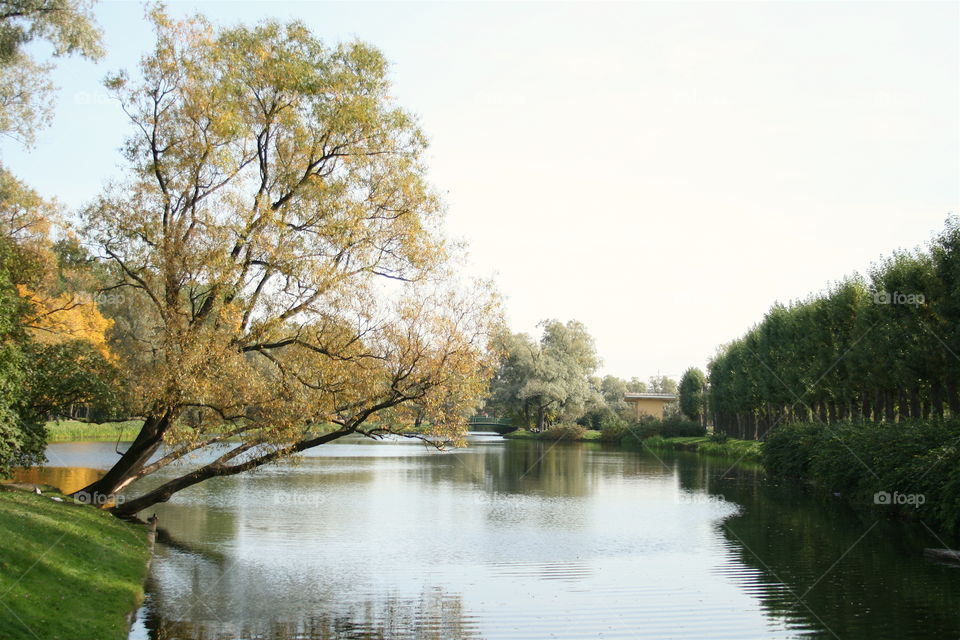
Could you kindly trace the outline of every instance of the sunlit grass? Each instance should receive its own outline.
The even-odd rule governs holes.
[[[509,439],[542,440],[548,440],[552,439],[549,431],[545,432],[534,432],[527,430],[522,429],[506,434],[502,437]],[[566,439],[570,441],[600,441],[601,432],[596,430],[588,430],[584,429],[582,433],[578,434],[576,438]]]
[[[55,493],[41,495],[8,489],[0,492],[0,635],[6,640],[105,640],[126,638],[128,634],[127,616],[137,607],[143,596],[142,588],[149,552],[144,527],[127,523],[93,507],[51,500]]]
[[[643,445],[652,449],[680,450],[691,451],[709,455],[740,458],[744,460],[760,460],[762,449],[762,442],[749,440],[741,440],[730,438],[723,442],[715,442],[709,436],[679,437],[664,438],[659,436],[643,439]]]
[[[77,441],[82,440],[133,440],[143,424],[143,420],[131,420],[116,422],[95,423],[72,420],[46,422],[49,442]]]

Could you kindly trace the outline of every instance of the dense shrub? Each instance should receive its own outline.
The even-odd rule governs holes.
[[[862,506],[888,515],[919,518],[930,524],[935,523],[955,536],[960,534],[960,419],[929,421],[907,421],[896,423],[793,424],[781,426],[770,433],[763,448],[763,464],[771,475],[803,479],[846,498],[855,506]]]
[[[601,433],[600,440],[604,442],[620,442],[623,437],[628,431],[630,425],[627,421],[620,417],[615,415],[609,415],[604,418],[601,423]]]
[[[621,441],[637,444],[642,440],[657,437],[665,438],[682,437],[701,437],[706,435],[706,429],[697,422],[676,415],[659,419],[645,416],[640,420],[627,424],[621,435]]]
[[[795,478],[807,478],[813,454],[824,434],[826,428],[823,424],[794,423],[783,425],[771,431],[766,438],[763,449],[763,463],[768,472],[779,476]]]
[[[616,414],[605,404],[586,413],[575,421],[577,424],[591,430],[602,430],[604,423],[617,418]]]
[[[645,423],[641,430],[647,437],[658,435],[665,438],[678,437],[698,437],[706,435],[706,429],[698,422],[684,418],[680,416],[665,417],[661,420],[651,420]]]
[[[710,434],[709,438],[712,443],[721,444],[725,444],[729,439],[728,434],[721,432],[715,432]]]

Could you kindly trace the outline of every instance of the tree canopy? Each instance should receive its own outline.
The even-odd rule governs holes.
[[[92,18],[91,7],[93,3],[83,0],[0,0],[0,132],[25,144],[32,144],[37,130],[49,122],[52,112],[53,86],[48,76],[53,66],[47,62],[39,62],[26,51],[26,44],[36,40],[46,41],[52,46],[54,57],[75,54],[94,59],[102,56],[99,31]]]
[[[686,370],[680,380],[678,387],[680,412],[692,420],[702,421],[705,417],[706,405],[706,391],[707,383],[705,374],[698,368],[693,367]]]
[[[589,378],[599,365],[593,340],[582,323],[575,321],[565,323],[555,320],[546,320],[540,324],[543,331],[538,343],[526,334],[503,334],[498,341],[504,355],[501,365],[491,385],[491,398],[487,405],[491,410],[511,418],[516,424],[541,430],[562,420],[572,422],[581,417],[592,405],[603,402],[603,398],[591,384]]]
[[[468,297],[453,289],[441,227],[442,205],[426,180],[423,155],[427,143],[413,116],[393,104],[383,54],[360,41],[328,47],[298,21],[216,29],[200,17],[175,21],[158,9],[152,15],[158,37],[154,50],[142,60],[138,77],[120,72],[106,82],[129,116],[133,132],[125,148],[127,174],[83,213],[83,235],[109,265],[115,279],[104,290],[121,292],[137,319],[116,323],[115,333],[133,332],[133,339],[119,340],[119,364],[130,386],[135,410],[147,418],[133,444],[104,478],[79,493],[98,503],[138,479],[201,448],[234,438],[240,441],[210,463],[166,483],[116,510],[130,514],[207,478],[238,473],[352,433],[372,435],[405,430],[415,421],[430,426],[432,437],[456,441],[465,431],[466,418],[480,400],[493,366],[487,339],[500,321],[495,298],[482,286],[473,286]],[[146,464],[163,443],[168,448],[160,460]]]
[[[960,222],[951,216],[944,229],[925,250],[896,253],[875,265],[866,277],[856,275],[831,285],[825,292],[788,305],[775,304],[757,326],[722,349],[709,365],[710,404],[718,429],[741,437],[762,438],[768,430],[782,423],[813,421],[829,424],[848,420],[886,422],[960,414],[960,308]]]
[[[88,290],[72,288],[68,291],[59,287],[60,274],[64,273],[49,234],[52,222],[56,219],[56,208],[0,167],[0,346],[0,475],[8,475],[13,466],[26,466],[43,461],[45,442],[44,420],[75,403],[95,405],[106,411],[121,402],[119,387],[107,342],[110,323],[100,312]]]

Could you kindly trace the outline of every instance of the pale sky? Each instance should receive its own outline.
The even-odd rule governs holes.
[[[744,333],[775,302],[805,296],[897,249],[926,243],[950,212],[960,212],[960,3],[876,2],[615,3],[345,3],[275,2],[169,2],[174,15],[199,11],[223,25],[269,17],[301,19],[329,42],[358,38],[379,47],[390,61],[398,104],[418,114],[432,142],[429,157],[433,184],[447,196],[449,233],[470,243],[469,271],[494,278],[506,301],[513,330],[535,332],[539,319],[582,320],[595,337],[605,373],[646,378],[659,372],[678,377],[687,366],[703,366],[719,345]],[[0,142],[3,163],[42,193],[75,208],[94,197],[105,180],[116,173],[127,122],[99,85],[106,72],[133,67],[153,40],[141,4],[108,0],[96,7],[108,54],[101,63],[61,60],[54,77],[61,90],[54,124],[29,153]]]

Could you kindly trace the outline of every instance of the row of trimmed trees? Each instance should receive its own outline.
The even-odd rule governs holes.
[[[845,421],[893,422],[908,419],[924,419],[960,414],[960,220],[951,216],[944,229],[926,248],[911,252],[898,252],[874,266],[865,278],[856,274],[829,287],[826,291],[799,302],[774,305],[761,322],[743,336],[723,347],[709,364],[707,406],[716,430],[734,437],[759,439],[780,423],[814,421],[830,424]]]

